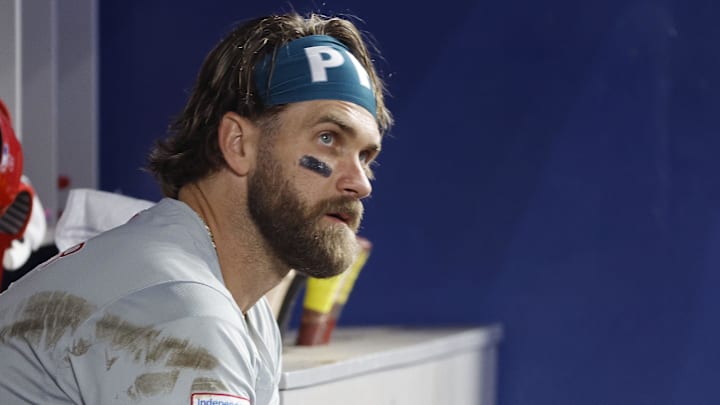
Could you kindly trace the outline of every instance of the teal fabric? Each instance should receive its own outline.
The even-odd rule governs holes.
[[[367,72],[347,48],[337,40],[329,36],[321,35],[313,35],[294,40],[278,49],[275,55],[275,61],[273,66],[273,54],[266,57],[256,68],[255,75],[256,87],[265,105],[275,105],[319,99],[331,99],[352,102],[365,108],[377,119],[377,110],[374,93]]]

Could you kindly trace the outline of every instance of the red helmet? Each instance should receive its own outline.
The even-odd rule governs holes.
[[[0,99],[0,137],[1,141],[0,158],[0,214],[3,214],[14,200],[18,191],[23,168],[23,159],[22,150],[13,130],[11,118],[8,110],[5,104]]]
[[[23,156],[21,146],[14,133],[9,112],[4,103],[0,99],[0,138],[1,142],[0,149],[0,254],[9,247],[12,240],[22,236],[29,220],[32,206],[33,192],[31,188],[21,182],[23,167]]]

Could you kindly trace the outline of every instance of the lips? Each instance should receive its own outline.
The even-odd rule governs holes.
[[[363,207],[361,202],[356,199],[348,198],[341,198],[322,201],[316,207],[315,213],[310,216],[316,218],[326,217],[330,220],[341,222],[347,225],[352,231],[357,232],[360,224],[363,213]]]
[[[347,224],[349,224],[355,216],[354,215],[354,214],[343,212],[333,212],[326,214],[326,215],[339,220]]]
[[[356,231],[358,227],[358,222],[359,214],[354,211],[350,210],[345,211],[339,211],[329,212],[325,215],[333,219],[341,222],[345,224],[354,231]]]

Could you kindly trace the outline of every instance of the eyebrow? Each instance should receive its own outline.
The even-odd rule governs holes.
[[[330,123],[335,125],[345,132],[350,134],[351,137],[357,137],[357,131],[355,127],[342,118],[334,114],[330,113],[320,117],[320,118],[315,122],[319,124],[324,123]],[[367,149],[372,150],[379,153],[381,149],[380,144],[370,143]]]

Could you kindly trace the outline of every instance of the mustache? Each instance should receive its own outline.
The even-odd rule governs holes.
[[[364,209],[363,203],[358,199],[351,197],[337,197],[324,200],[317,203],[312,213],[311,218],[318,220],[322,217],[328,214],[335,214],[342,218],[348,225],[352,229],[357,232],[363,217]]]

